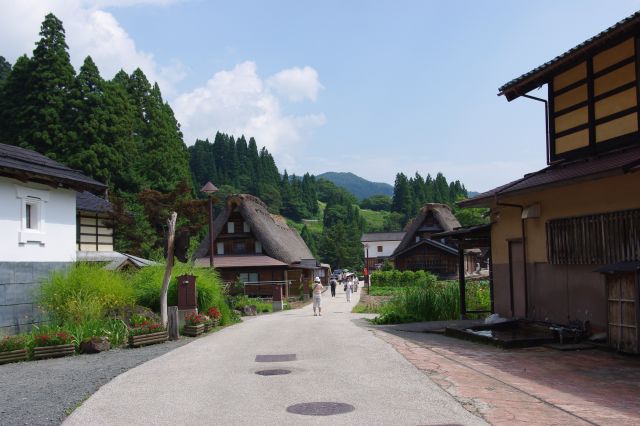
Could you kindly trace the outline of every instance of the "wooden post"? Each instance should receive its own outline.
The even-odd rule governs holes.
[[[168,288],[174,263],[174,250],[175,228],[177,213],[173,212],[167,222],[168,224],[168,237],[166,266],[162,284],[160,299],[160,303],[162,324],[166,327],[168,322],[167,309],[167,296]]]
[[[176,306],[168,306],[168,327],[169,339],[173,341],[179,339],[179,328],[178,307]]]
[[[461,319],[466,319],[466,292],[465,271],[465,267],[464,250],[461,243],[459,243],[459,255],[458,270],[459,280],[460,302],[460,315]]]

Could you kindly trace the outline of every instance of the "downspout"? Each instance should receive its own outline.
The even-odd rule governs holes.
[[[544,103],[545,111],[545,125],[546,147],[546,161],[547,165],[551,165],[550,154],[550,135],[549,120],[549,116],[548,101],[542,98],[537,97],[525,94],[521,95],[521,96]]]
[[[524,277],[524,291],[525,313],[525,318],[528,317],[528,288],[527,265],[526,236],[525,220],[522,216],[523,211],[525,206],[517,204],[503,203],[497,201],[497,194],[495,198],[496,202],[496,205],[499,206],[519,208],[521,212],[521,224],[522,244]],[[510,296],[513,301],[513,292],[512,290]]]

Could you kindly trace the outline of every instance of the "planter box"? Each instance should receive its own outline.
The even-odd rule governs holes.
[[[183,332],[183,334],[187,335],[188,336],[195,337],[203,333],[204,331],[204,324],[199,324],[194,326],[192,325],[185,325]]]
[[[33,358],[37,360],[40,359],[59,357],[69,356],[74,354],[75,350],[75,346],[72,344],[66,344],[64,345],[48,346],[34,347],[34,353]]]
[[[214,327],[212,323],[209,322],[204,324],[204,333],[206,333],[213,329]]]
[[[19,349],[19,350],[0,352],[0,364],[4,364],[7,363],[27,360],[28,354],[26,349]]]
[[[129,336],[129,345],[132,347],[138,347],[160,343],[162,343],[168,340],[168,331],[162,331],[160,332],[150,333],[141,335]]]

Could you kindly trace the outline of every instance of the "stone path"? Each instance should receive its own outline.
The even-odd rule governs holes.
[[[485,424],[483,420],[467,411],[451,396],[422,374],[389,345],[356,323],[359,316],[349,313],[358,300],[359,292],[348,304],[340,288],[334,300],[327,291],[324,295],[324,316],[313,317],[311,306],[259,317],[204,337],[122,374],[103,387],[72,414],[65,423],[69,425],[99,424],[108,425],[136,424],[225,424],[295,425],[306,424],[331,425],[390,425]],[[290,370],[288,375],[257,375],[264,370]],[[344,408],[346,413],[326,416],[296,413],[335,413]],[[274,355],[288,355],[289,361],[275,362]],[[298,405],[319,402],[325,403],[320,405]]]
[[[640,425],[640,359],[594,350],[571,352],[561,352],[541,347],[516,350],[504,350],[490,346],[450,338],[435,334],[375,330],[375,334],[388,343],[425,374],[464,405],[469,410],[480,415],[492,424],[581,425],[595,424],[604,425]]]

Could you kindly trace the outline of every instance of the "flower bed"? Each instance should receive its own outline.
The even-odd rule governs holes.
[[[39,334],[34,335],[34,342],[35,346],[33,352],[33,358],[37,360],[47,358],[60,357],[72,355],[75,353],[75,346],[71,342],[71,336],[65,332],[55,332],[57,333]]]
[[[28,355],[26,347],[26,339],[22,336],[6,336],[0,340],[0,364],[26,360]]]
[[[208,321],[208,318],[204,315],[195,313],[185,314],[185,326],[182,333],[188,336],[195,337],[203,333],[205,329],[205,325]]]
[[[132,323],[135,326],[129,330],[129,345],[132,347],[137,347],[164,342],[168,340],[168,334],[166,329],[160,323],[151,322],[147,319]]]

